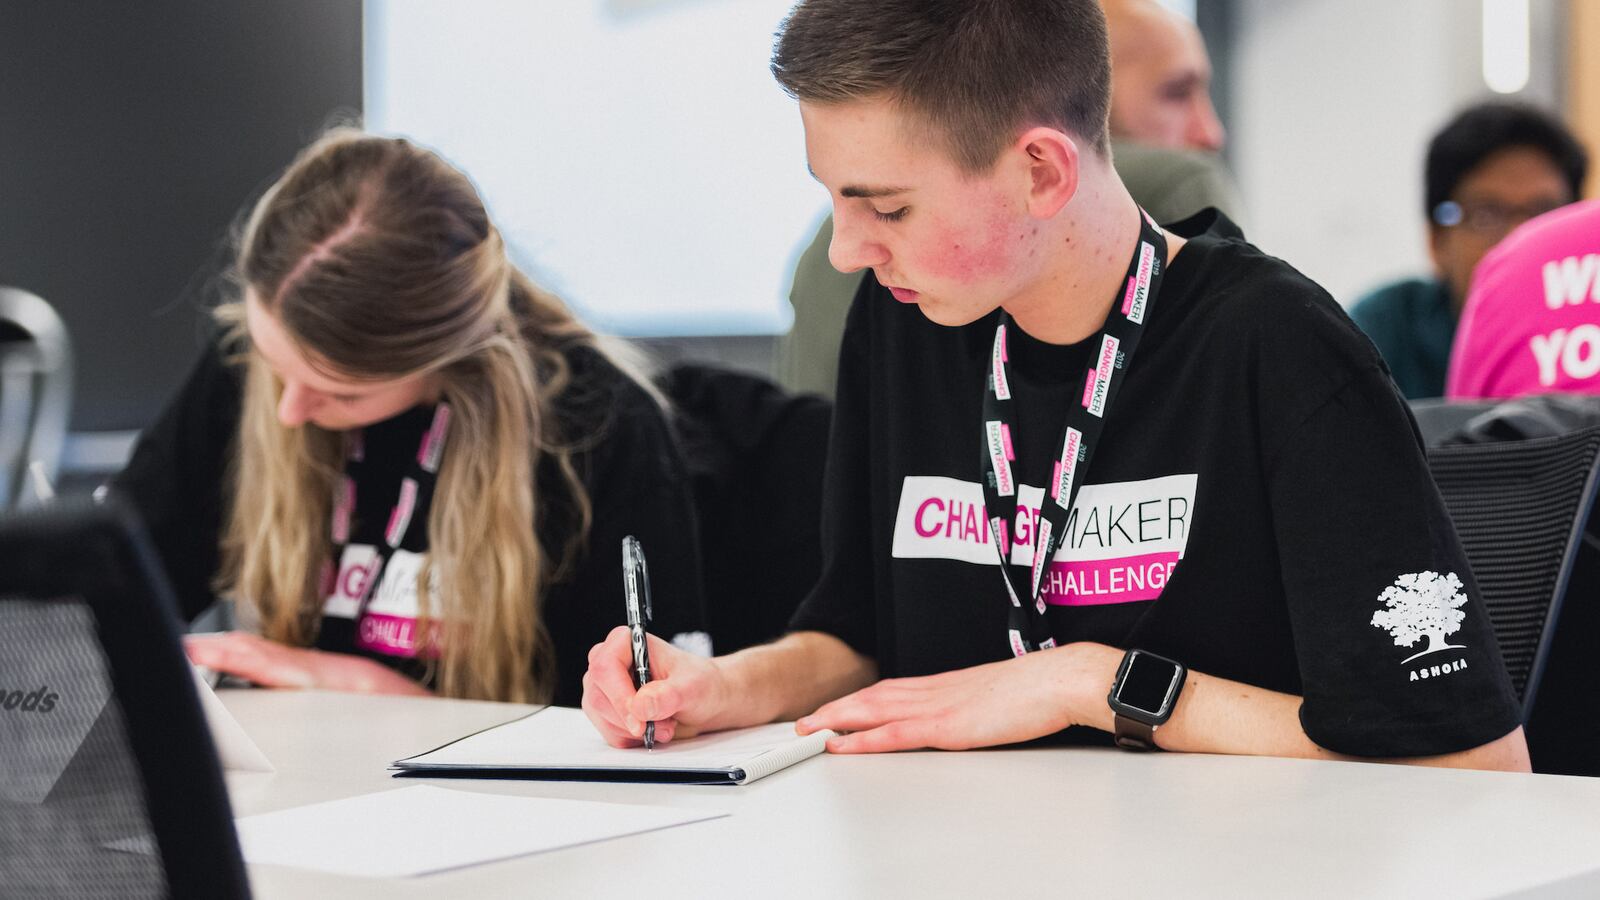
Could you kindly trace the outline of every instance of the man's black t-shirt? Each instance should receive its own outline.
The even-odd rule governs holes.
[[[566,353],[573,385],[556,400],[554,414],[562,441],[576,448],[572,461],[592,505],[593,525],[568,572],[546,588],[540,609],[554,648],[556,678],[553,703],[578,705],[589,648],[625,621],[620,548],[623,535],[636,534],[646,551],[651,570],[655,633],[671,637],[704,632],[703,600],[697,530],[687,474],[663,413],[645,392],[591,348],[577,346]],[[240,417],[242,369],[225,362],[222,347],[214,346],[197,365],[177,397],[142,438],[114,487],[128,496],[145,519],[174,584],[185,616],[191,618],[211,603],[230,483],[229,466]],[[433,420],[435,407],[417,407],[363,429],[360,458],[345,464],[356,498],[348,541],[325,581],[323,615],[315,644],[318,648],[367,656],[421,680],[428,670],[418,657],[416,574],[428,549],[427,521],[433,493],[425,481],[404,540],[381,572],[365,611],[357,608],[366,564],[381,544],[404,479]],[[533,527],[550,566],[559,561],[580,520],[554,463],[545,457],[535,468],[539,505]],[[474,449],[447,438],[443,453],[471,453]]]
[[[1426,464],[1412,421],[1373,348],[1326,293],[1285,264],[1244,243],[1230,223],[1211,213],[1175,227],[1191,239],[1172,262],[1107,422],[1044,589],[1055,639],[1148,649],[1204,673],[1302,696],[1301,721],[1309,737],[1328,750],[1366,756],[1414,756],[1463,750],[1500,737],[1518,725],[1518,715],[1488,619]],[[959,329],[937,326],[868,279],[852,309],[844,341],[823,517],[824,574],[790,626],[829,632],[876,661],[884,677],[925,675],[1009,658],[1007,600],[983,507],[981,399],[998,313]],[[1020,495],[1011,559],[1029,563],[1037,512],[1068,408],[1079,401],[1093,339],[1069,346],[1047,345],[1012,327],[1008,334],[1011,387],[1019,414],[1012,436]]]

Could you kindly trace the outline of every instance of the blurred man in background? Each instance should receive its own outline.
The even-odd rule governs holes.
[[[1193,23],[1152,0],[1104,0],[1113,60],[1112,105],[1109,124],[1114,137],[1121,137],[1156,146],[1216,152],[1222,149],[1226,135],[1210,96],[1212,68],[1201,35]]]
[[[1493,102],[1471,106],[1456,115],[1430,142],[1425,163],[1425,203],[1433,277],[1407,279],[1384,286],[1355,302],[1349,313],[1379,349],[1402,393],[1410,400],[1443,395],[1451,347],[1475,266],[1491,248],[1520,223],[1576,200],[1587,170],[1587,153],[1563,123],[1539,109],[1515,103]]]
[[[1112,51],[1113,75],[1110,127],[1116,169],[1135,199],[1161,222],[1176,222],[1208,207],[1217,207],[1243,227],[1243,209],[1235,183],[1217,155],[1227,137],[1210,95],[1212,66],[1198,28],[1187,19],[1152,0],[1104,0]]]
[[[1133,198],[1160,222],[1177,222],[1211,206],[1219,209],[1243,226],[1243,205],[1234,182],[1217,155],[1227,136],[1210,97],[1211,63],[1201,36],[1193,22],[1152,0],[1103,0],[1111,43],[1112,63],[1112,98],[1110,128],[1114,165]],[[833,396],[837,377],[837,359],[846,316],[863,274],[841,274],[828,261],[828,249],[833,237],[833,218],[828,215],[797,263],[790,295],[795,317],[790,331],[778,339],[776,377],[787,389]]]

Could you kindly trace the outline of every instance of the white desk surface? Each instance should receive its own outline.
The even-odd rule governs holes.
[[[248,815],[419,783],[510,794],[708,808],[732,813],[726,818],[414,879],[364,880],[268,866],[250,867],[257,898],[350,897],[395,898],[588,897],[878,897],[1177,896],[1190,897],[1600,897],[1600,779],[1423,769],[1402,766],[1070,749],[924,752],[865,757],[818,757],[748,786],[685,786],[390,778],[388,763],[528,712],[528,707],[474,702],[285,691],[222,691],[220,697],[279,770],[272,775],[227,775],[235,815]]]

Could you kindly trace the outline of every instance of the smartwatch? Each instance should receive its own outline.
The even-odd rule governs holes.
[[[1170,718],[1187,676],[1187,668],[1177,662],[1144,650],[1129,649],[1121,662],[1107,700],[1115,716],[1114,741],[1122,749],[1146,751],[1159,749],[1154,742],[1154,730]]]

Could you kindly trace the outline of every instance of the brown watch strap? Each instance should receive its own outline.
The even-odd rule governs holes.
[[[1154,741],[1154,726],[1133,719],[1117,713],[1114,718],[1114,729],[1113,738],[1115,745],[1123,749],[1138,751],[1152,751],[1160,749]]]

